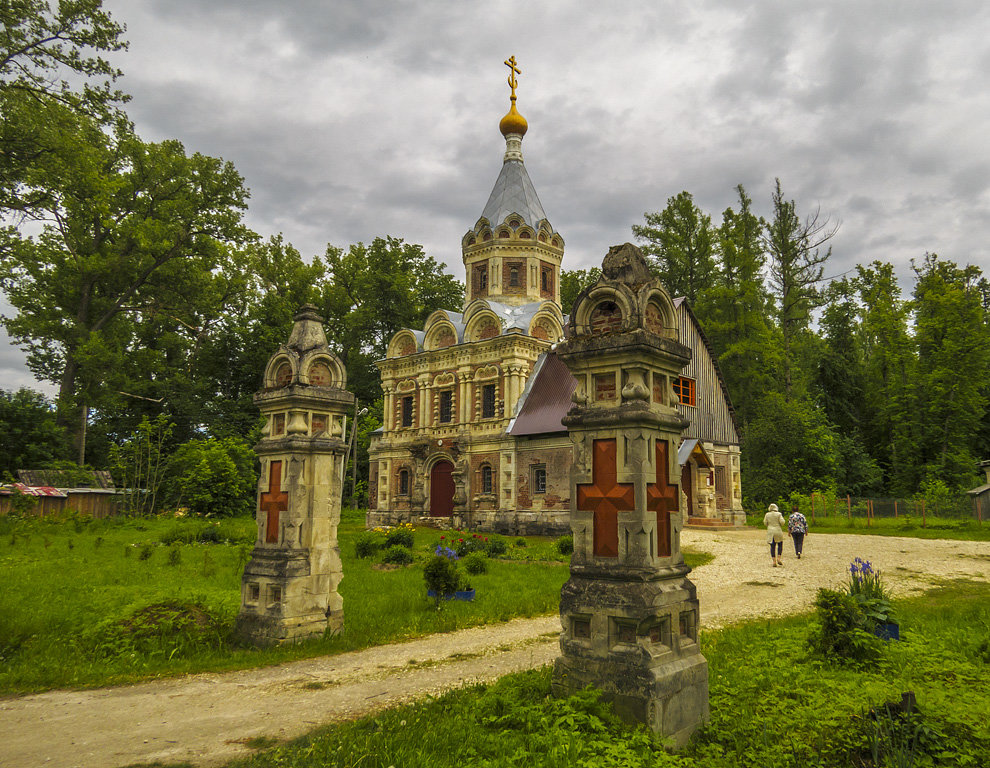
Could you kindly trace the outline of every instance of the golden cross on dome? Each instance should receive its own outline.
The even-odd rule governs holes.
[[[518,84],[515,76],[522,73],[521,72],[517,65],[515,56],[513,55],[503,63],[510,69],[510,74],[507,81],[510,86],[511,92],[510,99],[515,100],[516,99],[515,90]]]

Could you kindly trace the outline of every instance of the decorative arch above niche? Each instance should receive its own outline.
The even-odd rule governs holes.
[[[558,340],[562,335],[562,329],[558,320],[554,317],[548,314],[539,314],[533,320],[530,327],[530,335],[539,339],[554,342]]]
[[[449,371],[438,375],[434,378],[433,385],[436,387],[440,387],[452,385],[455,383],[455,375]]]
[[[635,322],[637,313],[629,300],[635,297],[607,285],[598,285],[590,289],[586,296],[578,298],[574,327],[571,332],[580,335],[596,335],[617,332]]]
[[[290,385],[293,379],[293,368],[287,357],[276,362],[273,378],[272,386],[279,387],[286,387]]]
[[[386,356],[389,358],[409,356],[419,351],[417,342],[415,337],[411,331],[405,330],[400,332],[392,339]]]
[[[311,386],[334,388],[343,388],[346,380],[346,374],[340,361],[331,355],[323,353],[305,355],[300,366],[306,370],[306,382]]]
[[[642,307],[643,327],[650,332],[661,337],[677,339],[679,335],[676,317],[676,311],[668,294],[653,287],[648,286],[640,291],[638,298],[639,305]]]
[[[310,365],[307,374],[310,386],[328,387],[333,385],[333,376],[326,360],[315,360]]]
[[[483,381],[498,378],[500,372],[498,367],[494,365],[487,366],[484,366],[476,370],[474,377],[474,381]]]
[[[431,350],[442,349],[453,345],[457,343],[457,337],[455,329],[449,323],[445,322],[439,324],[430,331],[427,342],[425,346],[427,350]]]
[[[484,310],[473,316],[469,323],[466,336],[469,341],[481,341],[499,336],[502,332],[502,328],[501,323],[496,315],[490,310]]]

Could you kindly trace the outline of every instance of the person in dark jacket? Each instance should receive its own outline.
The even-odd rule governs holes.
[[[788,517],[788,532],[792,539],[794,546],[797,558],[800,559],[802,555],[804,539],[808,532],[807,520],[802,513],[795,511]]]

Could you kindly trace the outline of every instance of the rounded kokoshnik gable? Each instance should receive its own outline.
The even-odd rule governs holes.
[[[346,371],[341,361],[329,347],[320,317],[315,306],[308,304],[301,307],[294,317],[294,324],[287,343],[281,344],[269,360],[264,373],[262,389],[254,396],[254,401],[266,418],[262,441],[293,435],[319,436],[338,438],[343,435],[346,406],[353,402],[353,395],[346,391]]]
[[[652,274],[640,249],[630,243],[611,247],[603,262],[602,276],[596,283],[583,290],[575,300],[568,329],[568,338],[591,337],[642,330],[651,335],[676,342],[679,336],[674,304],[666,290]]]

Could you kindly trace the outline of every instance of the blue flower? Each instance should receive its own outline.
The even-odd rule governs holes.
[[[451,560],[457,560],[459,559],[456,553],[453,549],[446,547],[440,544],[438,544],[434,552],[435,555],[442,556],[447,558]]]

